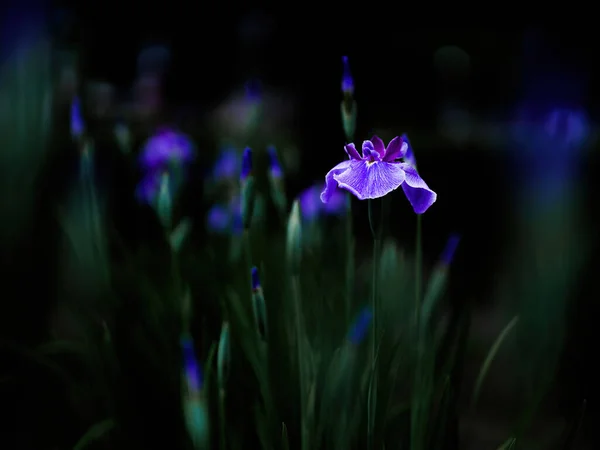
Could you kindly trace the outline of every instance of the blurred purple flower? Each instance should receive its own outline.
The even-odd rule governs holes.
[[[206,220],[207,229],[211,232],[218,234],[225,234],[230,233],[236,235],[240,234],[243,230],[241,218],[241,201],[239,196],[234,196],[227,205],[219,204],[214,205],[209,209]]]
[[[146,170],[157,170],[164,169],[173,165],[184,165],[190,162],[195,158],[193,142],[186,136],[173,130],[166,128],[162,128],[153,136],[147,141],[142,150],[139,160],[141,166]]]
[[[230,227],[231,223],[231,213],[228,208],[222,205],[214,205],[209,209],[207,216],[207,227],[211,232],[222,233],[226,233]]]
[[[578,173],[582,160],[581,153],[589,136],[591,125],[583,105],[587,97],[587,76],[585,71],[561,57],[556,51],[553,40],[538,30],[529,30],[524,39],[523,56],[523,74],[524,96],[517,106],[511,127],[512,136],[516,144],[514,155],[518,175],[523,183],[535,189],[542,188],[548,201],[553,201],[549,193],[561,191],[565,185],[577,179]]]
[[[237,150],[231,147],[225,147],[220,153],[213,167],[211,175],[216,180],[221,180],[238,179],[241,163],[241,155]]]
[[[335,189],[327,203],[323,203],[320,199],[320,193],[323,188],[323,184],[316,184],[301,192],[298,198],[299,200],[302,218],[310,222],[319,218],[321,214],[332,215],[343,215],[346,211],[346,199],[347,193],[340,189]]]
[[[386,148],[382,140],[374,135],[372,141],[363,141],[362,152],[362,158],[352,143],[344,146],[349,159],[337,165],[327,173],[325,190],[321,193],[321,199],[325,204],[329,201],[336,187],[347,190],[361,200],[383,197],[401,185],[416,214],[423,214],[436,200],[437,194],[431,190],[421,178],[415,168],[409,164],[401,161],[408,148],[408,144],[399,137],[392,139]]]

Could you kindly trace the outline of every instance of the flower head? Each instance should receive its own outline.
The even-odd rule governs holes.
[[[139,161],[142,167],[147,170],[154,170],[168,167],[174,164],[184,164],[190,162],[194,157],[194,149],[191,140],[186,136],[167,128],[162,128],[157,134],[153,136],[147,141],[142,150]]]
[[[416,214],[423,214],[436,200],[437,194],[430,189],[412,165],[403,161],[409,146],[401,137],[396,137],[390,141],[387,148],[379,137],[375,136],[370,140],[364,141],[361,156],[353,143],[344,146],[349,159],[337,165],[327,173],[325,181],[325,188],[321,194],[321,199],[324,203],[328,203],[337,187],[347,190],[361,200],[383,197],[401,185]]]

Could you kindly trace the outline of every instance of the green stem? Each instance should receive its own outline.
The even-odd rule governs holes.
[[[415,262],[415,292],[414,319],[413,323],[414,331],[415,352],[414,357],[414,380],[412,392],[411,411],[411,429],[410,446],[411,450],[422,450],[424,444],[423,421],[422,407],[425,406],[421,404],[423,392],[423,380],[421,379],[423,375],[423,355],[424,337],[420,330],[420,317],[422,274],[422,253],[421,230],[421,215],[417,215],[417,220]]]
[[[227,446],[226,433],[226,427],[225,398],[226,400],[225,390],[222,386],[219,389],[219,400],[218,404],[219,412],[219,423],[220,443],[219,450],[226,450]]]
[[[373,239],[372,278],[372,284],[371,307],[373,316],[371,329],[372,333],[371,371],[372,375],[368,397],[368,425],[367,432],[369,449],[374,450],[377,397],[378,372],[377,367],[377,353],[378,341],[380,334],[379,327],[378,269],[381,237],[382,233],[384,208],[382,199],[369,199],[368,204],[368,209],[369,221],[372,233]]]
[[[415,319],[415,324],[418,328],[420,305],[421,307],[422,275],[422,254],[421,231],[421,215],[417,215],[416,245],[415,258]]]
[[[303,337],[303,319],[301,305],[301,295],[299,275],[293,273],[291,281],[293,300],[295,312],[297,349],[300,391],[301,427],[301,448],[304,450],[310,450],[307,418],[307,393],[306,378],[305,353]]]
[[[346,288],[345,303],[346,323],[349,324],[351,319],[352,295],[354,288],[354,243],[352,225],[352,212],[350,199],[348,199],[347,215],[345,225],[345,241],[347,253],[346,258]]]
[[[374,239],[373,244],[372,279],[372,286],[371,305],[373,313],[372,324],[372,346],[371,363],[372,377],[369,389],[368,422],[368,428],[367,432],[369,449],[373,450],[375,447],[375,427],[376,419],[377,397],[378,372],[377,361],[377,351],[379,335],[379,309],[378,284],[378,268],[380,248],[380,239]]]

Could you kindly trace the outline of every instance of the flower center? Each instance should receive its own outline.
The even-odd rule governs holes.
[[[375,164],[378,161],[372,160],[370,160],[366,162],[367,167],[369,167]]]

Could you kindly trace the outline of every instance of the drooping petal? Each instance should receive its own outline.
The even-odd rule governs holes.
[[[357,161],[351,159],[343,162],[337,165],[333,168],[326,174],[325,181],[325,187],[320,196],[320,198],[323,203],[327,203],[335,191],[337,187],[337,182],[334,178],[335,174],[340,174],[344,172],[349,169],[352,163]]]
[[[362,159],[356,148],[354,143],[350,143],[344,147],[347,154],[348,154],[349,158],[350,159],[354,159],[358,160]]]
[[[348,192],[342,189],[336,188],[334,192],[327,204],[322,205],[322,209],[325,214],[332,215],[342,215],[346,213],[347,209],[347,200]]]
[[[383,196],[396,189],[404,182],[405,176],[404,171],[399,163],[395,163],[379,162],[371,163],[367,161],[351,161],[349,169],[340,173],[331,175],[337,182],[339,187],[348,190],[360,200],[378,198]]]
[[[416,169],[406,162],[399,164],[405,173],[405,180],[402,186],[406,195],[416,214],[422,214],[437,200],[437,194],[429,188],[422,178],[419,175]]]
[[[408,145],[402,137],[397,136],[390,141],[385,151],[385,154],[383,160],[388,162],[392,162],[397,159],[404,157],[408,149]]]
[[[371,140],[372,143],[374,148],[379,154],[381,158],[383,158],[385,154],[386,148],[385,150],[385,145],[384,143],[378,136],[374,135]]]

